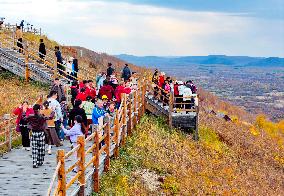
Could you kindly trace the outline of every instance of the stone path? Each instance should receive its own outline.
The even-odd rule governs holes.
[[[7,195],[12,196],[27,196],[46,195],[48,188],[56,166],[56,151],[59,149],[64,149],[66,152],[70,150],[70,142],[65,140],[64,146],[60,147],[52,147],[52,155],[48,155],[46,152],[45,158],[44,165],[38,168],[33,168],[32,165],[31,151],[26,151],[23,149],[12,149],[12,151],[4,155],[0,160],[0,195],[3,196]]]

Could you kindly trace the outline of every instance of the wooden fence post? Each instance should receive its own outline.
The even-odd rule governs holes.
[[[146,90],[146,86],[145,81],[142,88],[142,116],[145,112],[145,100]]]
[[[57,78],[57,72],[58,74],[57,69],[57,61],[55,58],[54,62],[53,73],[53,77],[54,79]]]
[[[79,171],[77,172],[81,172],[80,177],[79,175],[78,180],[80,184],[79,196],[83,196],[85,195],[84,191],[85,193],[85,137],[83,136],[79,136],[77,142],[78,145],[80,146],[78,150],[77,151],[77,156],[79,159],[80,160],[78,164]]]
[[[30,78],[29,69],[29,63],[28,54],[28,50],[26,50],[25,55],[25,78],[28,83],[29,81],[29,76]]]
[[[93,162],[93,166],[95,169],[94,173],[93,174],[93,188],[94,192],[98,193],[99,191],[99,131],[97,126],[96,129],[93,125],[92,129],[94,130],[92,132],[96,131],[95,132],[95,139],[94,137],[95,148],[93,150],[93,157],[95,157],[94,161]]]
[[[169,122],[169,125],[172,129],[172,119],[173,105],[173,94],[174,93],[170,92],[169,103],[169,120],[168,118]]]
[[[110,144],[111,146],[110,137],[110,118],[108,117],[106,117],[106,121],[107,123],[105,127],[105,132],[106,136],[104,142],[105,140],[106,150],[106,157],[104,165],[104,170],[106,173],[109,169],[110,165]]]
[[[122,119],[123,123],[122,136],[122,138],[121,145],[124,146],[125,144],[125,136],[126,138],[125,134],[126,136],[127,117],[126,119],[127,113],[127,95],[125,94],[123,94],[123,118],[122,116],[123,120]]]
[[[8,128],[9,134],[8,139],[9,137],[8,147],[8,151],[11,151],[12,147],[12,133],[11,120],[11,116],[12,115],[8,114]]]
[[[196,106],[196,121],[194,135],[194,140],[197,141],[199,140],[199,131],[198,129],[199,125],[199,121],[198,123],[199,119],[199,106]]]
[[[128,114],[126,115],[128,115],[127,130],[127,136],[131,135],[132,133],[131,134],[132,130],[132,120],[133,122],[132,115],[132,103],[133,97],[132,95],[134,94],[130,94],[129,97],[128,110]]]
[[[133,100],[134,104],[134,114],[133,127],[135,127],[137,123],[138,119],[139,121],[138,116],[138,112],[137,105],[138,101],[137,97],[138,93],[138,88],[134,93],[134,102]]]
[[[61,164],[60,168],[58,172],[58,183],[60,187],[59,188],[59,193],[56,194],[59,195],[66,196],[66,181],[65,164],[65,151],[62,149],[61,149],[57,151],[57,162],[61,162]]]
[[[116,159],[119,155],[119,131],[120,133],[119,119],[120,117],[118,111],[117,111],[114,121],[114,125],[115,141],[116,145],[114,151],[114,156]]]

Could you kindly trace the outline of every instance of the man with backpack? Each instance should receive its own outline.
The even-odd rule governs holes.
[[[131,71],[128,65],[129,64],[125,64],[125,66],[122,72],[122,78],[125,80],[123,81],[128,81],[131,76]]]

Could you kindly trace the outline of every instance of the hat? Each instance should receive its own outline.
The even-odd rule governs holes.
[[[166,72],[161,72],[161,76],[162,74],[164,77],[165,73]]]
[[[180,85],[184,84],[183,81],[178,81],[176,82]]]
[[[108,98],[105,94],[104,96],[103,94],[102,99],[108,99]]]

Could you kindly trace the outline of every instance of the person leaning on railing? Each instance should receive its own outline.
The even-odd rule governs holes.
[[[30,149],[30,138],[29,136],[30,132],[26,120],[25,122],[25,117],[29,116],[29,115],[33,114],[33,109],[29,106],[27,101],[24,101],[20,106],[13,111],[14,114],[18,116],[16,122],[16,131],[21,133],[22,139],[22,144],[24,149],[29,151]]]

